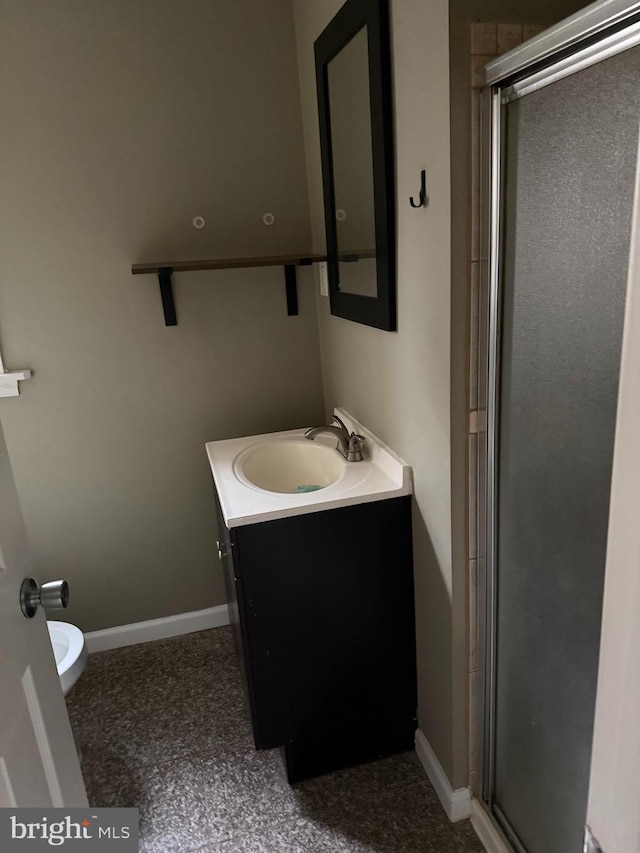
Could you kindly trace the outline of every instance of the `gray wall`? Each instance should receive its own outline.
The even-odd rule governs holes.
[[[419,722],[448,774],[452,774],[454,742],[452,707],[453,703],[451,608],[450,405],[449,354],[450,272],[448,3],[444,0],[391,0],[398,219],[398,333],[388,333],[331,316],[327,299],[318,297],[326,407],[343,406],[410,462],[415,476],[414,547],[418,644]],[[323,246],[322,197],[312,43],[342,3],[337,0],[294,0],[313,233],[316,249]],[[426,166],[430,199],[427,209],[415,211],[407,199],[419,189],[420,170]]]
[[[0,183],[0,341],[6,365],[34,369],[19,398],[0,400],[1,416],[39,580],[65,576],[71,584],[72,602],[66,618],[89,630],[201,608],[225,601],[217,558],[212,483],[204,451],[204,441],[318,422],[323,409],[315,303],[311,287],[300,287],[300,317],[287,317],[281,268],[175,275],[178,327],[164,327],[156,278],[130,276],[130,264],[139,261],[308,250],[310,238],[293,22],[290,0],[136,0],[28,0],[1,0],[0,5]],[[196,213],[207,217],[207,229],[197,232],[190,223]],[[276,225],[267,229],[260,219],[267,209],[276,215]]]
[[[512,4],[480,1],[460,3],[391,0],[395,123],[398,251],[398,333],[390,334],[332,317],[327,300],[318,297],[320,336],[327,413],[335,404],[345,407],[412,463],[415,478],[414,543],[418,653],[419,725],[435,751],[454,788],[468,785],[468,634],[466,499],[467,365],[467,159],[468,105],[469,55],[467,28],[470,20],[553,21],[575,9],[558,10],[551,2],[506,9]],[[294,0],[313,239],[316,251],[324,248],[320,161],[312,43],[342,4],[341,0]],[[419,189],[419,172],[426,166],[430,205],[423,211],[410,209],[407,198]],[[464,271],[462,289],[451,288],[452,266]]]

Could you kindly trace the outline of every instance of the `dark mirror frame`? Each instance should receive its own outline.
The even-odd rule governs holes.
[[[389,12],[388,0],[347,0],[315,42],[316,79],[318,100],[328,269],[331,313],[340,317],[388,331],[396,331],[396,281],[395,196]],[[340,291],[338,285],[338,255],[328,79],[327,65],[365,25],[368,29],[369,78],[373,168],[377,296],[370,297]]]

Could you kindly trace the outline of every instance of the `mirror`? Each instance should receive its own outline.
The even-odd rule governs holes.
[[[328,64],[327,72],[330,118],[338,266],[338,286],[340,291],[373,297],[377,296],[372,149],[371,142],[371,120],[369,104],[369,89],[367,27],[363,27]]]
[[[332,314],[393,332],[396,328],[395,263],[395,225],[388,0],[347,0],[315,43],[316,72],[319,112],[329,284]]]

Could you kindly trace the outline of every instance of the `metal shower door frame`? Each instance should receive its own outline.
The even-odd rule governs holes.
[[[488,65],[486,71],[485,103],[490,101],[490,145],[483,162],[489,173],[488,270],[487,351],[479,354],[479,370],[485,372],[487,419],[485,454],[484,494],[478,496],[485,504],[484,530],[478,532],[486,537],[486,573],[484,578],[485,602],[480,614],[485,641],[482,765],[482,801],[485,808],[518,853],[527,853],[494,802],[495,783],[496,659],[497,557],[497,480],[498,426],[501,335],[503,224],[504,124],[503,113],[506,104],[630,48],[640,44],[640,2],[621,2],[617,0],[605,0],[588,7]]]

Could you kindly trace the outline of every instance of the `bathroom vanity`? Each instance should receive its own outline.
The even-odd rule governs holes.
[[[347,463],[334,447],[336,440],[320,445],[304,440],[304,430],[209,443],[207,449],[218,493],[219,554],[223,564],[232,629],[245,684],[257,749],[282,748],[290,782],[412,748],[416,723],[415,640],[411,532],[411,476],[407,465],[347,414],[337,410],[348,426],[366,437],[364,462]],[[323,487],[309,492],[272,491],[264,486],[292,489],[299,478]]]

